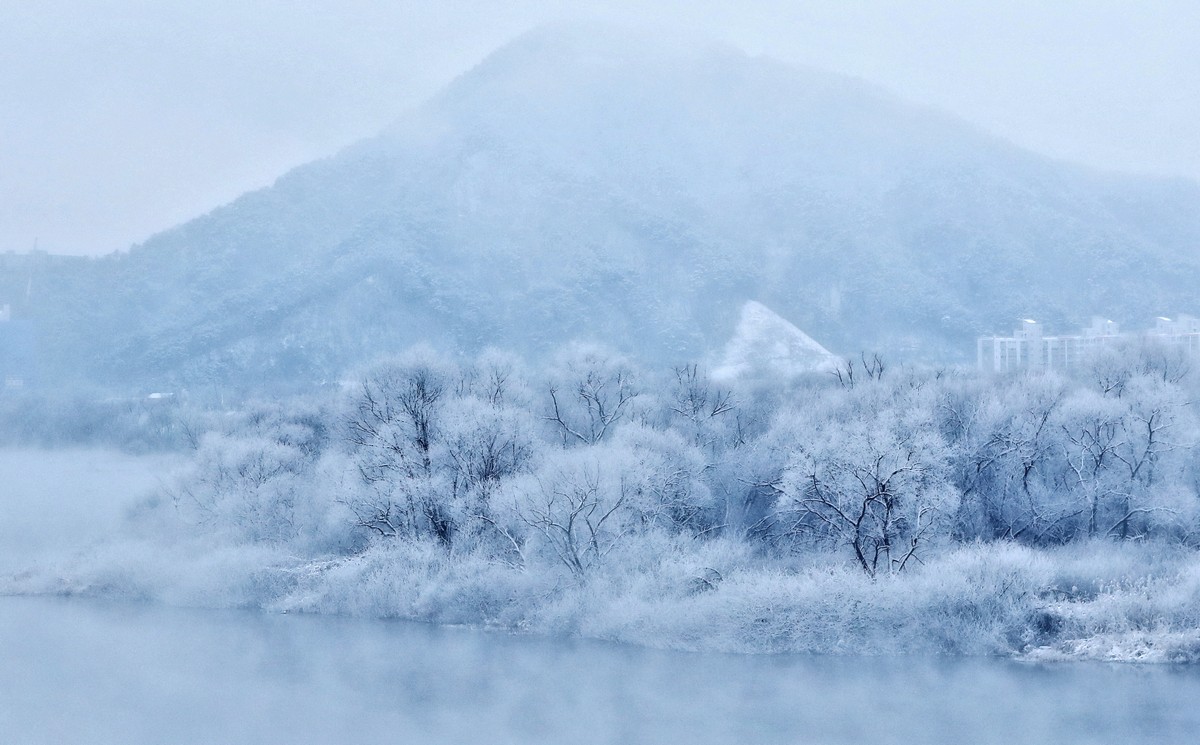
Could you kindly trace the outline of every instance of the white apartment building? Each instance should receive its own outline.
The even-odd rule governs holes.
[[[982,371],[1002,373],[1022,369],[1066,371],[1077,367],[1099,350],[1129,340],[1144,338],[1183,349],[1190,353],[1200,355],[1200,319],[1186,315],[1179,315],[1175,320],[1163,317],[1156,319],[1154,329],[1143,334],[1121,333],[1116,322],[1100,317],[1093,317],[1092,322],[1077,335],[1059,336],[1047,336],[1038,322],[1029,319],[1023,320],[1010,337],[982,337],[977,340],[977,368]]]
[[[1173,319],[1162,317],[1155,319],[1155,327],[1148,335],[1153,338],[1171,346],[1179,347],[1190,353],[1200,355],[1200,319],[1187,315],[1180,315]]]

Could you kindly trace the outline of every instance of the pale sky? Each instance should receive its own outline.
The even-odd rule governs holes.
[[[372,134],[509,39],[543,22],[591,16],[680,28],[730,42],[746,51],[859,76],[910,100],[943,109],[1037,152],[1109,169],[1200,179],[1200,2],[1189,0],[854,1],[698,0],[564,2],[559,0],[372,2],[365,0],[194,0],[0,0],[0,252],[38,247],[53,252],[98,254],[120,249],[270,182],[286,170]]]

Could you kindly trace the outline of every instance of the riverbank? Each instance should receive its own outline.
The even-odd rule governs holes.
[[[1157,663],[1200,663],[1200,552],[1172,542],[1096,540],[1040,549],[1002,541],[944,547],[899,573],[868,576],[843,554],[766,555],[745,541],[647,531],[637,543],[616,544],[601,563],[582,576],[555,562],[518,562],[498,551],[449,549],[432,539],[379,539],[346,551],[318,551],[308,544],[249,541],[182,520],[161,487],[182,460],[167,456],[126,456],[106,450],[0,450],[0,464],[23,498],[1,504],[0,593],[147,600],[171,606],[259,609],[265,611],[417,620],[554,636],[600,639],[662,649],[759,654],[921,655],[1000,656],[1040,660],[1100,660]],[[324,519],[333,534],[349,521],[336,511]]]
[[[200,540],[167,545],[151,540],[107,543],[55,564],[40,566],[2,582],[0,589],[9,594],[46,594],[148,600],[179,606],[255,608],[267,611],[403,619],[615,641],[659,649],[759,654],[924,655],[1004,656],[1040,660],[1095,660],[1154,663],[1200,663],[1200,555],[1171,545],[1095,543],[1056,551],[993,543],[954,548],[903,574],[869,577],[845,562],[813,560],[788,567],[763,563],[736,544],[719,541],[669,546],[667,537],[655,556],[615,556],[605,570],[582,580],[564,572],[531,571],[475,555],[451,555],[432,543],[387,542],[351,556],[300,558],[267,546],[217,546]]]

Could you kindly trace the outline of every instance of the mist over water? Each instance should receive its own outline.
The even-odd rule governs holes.
[[[11,743],[295,743],[394,742],[451,743],[928,743],[1191,743],[1200,719],[1193,703],[1200,694],[1200,669],[1088,664],[1042,666],[990,659],[737,656],[659,652],[599,642],[528,637],[402,622],[196,610],[56,599],[0,598],[0,729]]]
[[[0,576],[64,558],[118,533],[129,510],[167,477],[179,458],[163,455],[128,455],[112,449],[68,448],[54,451],[34,448],[0,448]]]

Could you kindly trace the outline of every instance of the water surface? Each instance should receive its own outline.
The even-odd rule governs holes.
[[[0,598],[0,729],[5,743],[432,743],[954,743],[1194,743],[1200,727],[1200,671],[1194,669],[1088,664],[1033,665],[994,659],[875,659],[668,653],[599,642],[528,637],[403,622],[185,609],[55,598]]]

